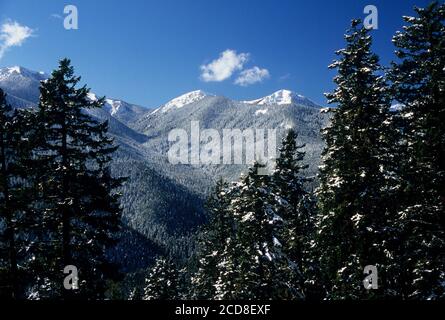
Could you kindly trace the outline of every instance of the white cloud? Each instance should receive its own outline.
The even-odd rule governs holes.
[[[50,15],[52,18],[59,19],[63,19],[63,17],[59,14],[55,13]]]
[[[260,82],[264,79],[270,77],[270,72],[266,69],[260,69],[259,67],[255,66],[255,67],[242,71],[238,77],[235,81],[235,84],[243,86],[247,86],[255,83]]]
[[[7,21],[1,25],[0,30],[0,60],[6,51],[10,48],[16,46],[21,46],[25,40],[33,35],[34,30],[26,26],[21,25],[17,22],[13,21]]]
[[[291,74],[289,73],[287,73],[279,77],[279,81],[283,81],[287,80],[291,78]]]
[[[202,65],[200,68],[202,72],[201,75],[201,79],[206,82],[218,82],[223,81],[231,77],[234,72],[238,70],[242,70],[244,64],[248,61],[249,57],[249,53],[242,53],[238,54],[235,50],[228,49],[221,53],[218,59],[214,60],[210,63],[206,65]]]

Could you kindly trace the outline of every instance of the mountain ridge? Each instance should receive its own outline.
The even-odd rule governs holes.
[[[104,107],[112,116],[128,118],[122,114],[126,111],[135,112],[140,115],[145,114],[153,114],[159,111],[166,113],[171,110],[178,109],[196,102],[207,97],[223,97],[235,101],[246,104],[262,106],[269,105],[304,105],[316,107],[322,107],[308,98],[291,90],[285,89],[281,89],[270,94],[253,100],[237,100],[226,96],[209,93],[198,88],[197,90],[189,91],[171,99],[158,107],[152,108],[137,104],[129,103],[122,99],[110,98],[106,99]],[[0,68],[0,87],[4,86],[8,88],[9,94],[15,98],[23,100],[29,103],[36,103],[39,95],[35,93],[36,83],[48,78],[50,75],[42,71],[34,71],[25,67],[18,66]],[[26,89],[33,92],[30,98],[26,99],[23,93],[18,94],[14,94],[17,88],[14,87],[27,87]],[[90,92],[90,97],[97,98],[96,94]],[[16,86],[7,85],[14,81]],[[128,117],[132,120],[136,120],[132,117]]]

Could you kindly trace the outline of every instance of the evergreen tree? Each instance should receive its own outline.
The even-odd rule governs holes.
[[[224,243],[224,250],[218,258],[219,261],[217,265],[218,269],[218,277],[215,283],[215,294],[214,299],[219,300],[229,300],[240,299],[240,293],[243,289],[243,283],[238,280],[240,276],[239,267],[239,253],[242,249],[239,244],[235,235],[227,238]]]
[[[136,287],[134,288],[133,288],[128,296],[127,300],[133,300],[137,301],[139,300],[143,300],[143,294],[144,294],[140,287]]]
[[[280,149],[279,156],[276,161],[276,167],[272,179],[272,191],[281,201],[283,205],[280,215],[284,221],[282,234],[280,236],[280,241],[287,256],[295,265],[294,277],[298,287],[303,288],[306,298],[313,298],[317,295],[314,280],[316,276],[317,264],[312,250],[315,231],[315,203],[311,196],[305,189],[304,185],[309,179],[303,177],[301,171],[307,168],[307,165],[302,165],[305,153],[301,150],[305,145],[298,146],[297,141],[297,134],[294,130],[290,130],[284,138]]]
[[[180,276],[179,272],[177,268],[171,261],[164,258],[158,258],[155,264],[149,273],[146,279],[146,284],[145,289],[144,300],[176,300],[180,298],[180,293],[178,289],[180,284]]]
[[[1,279],[0,286],[0,296],[14,298],[18,297],[18,269],[17,254],[18,248],[16,244],[17,231],[15,221],[17,217],[17,209],[14,204],[14,192],[13,179],[17,178],[13,168],[16,161],[15,146],[15,139],[13,133],[13,112],[11,107],[6,101],[6,94],[0,88],[0,159],[1,163],[0,180],[0,221],[3,228],[0,251],[0,275]]]
[[[435,299],[445,297],[445,219],[444,215],[445,187],[445,64],[445,5],[435,1],[426,8],[415,8],[417,17],[403,17],[407,24],[402,32],[398,32],[392,39],[397,49],[396,54],[399,60],[393,64],[390,74],[396,99],[404,105],[402,112],[403,126],[403,147],[401,167],[402,191],[399,196],[399,213],[394,222],[400,241],[396,256],[400,269],[398,289],[404,298]]]
[[[283,140],[279,151],[279,155],[276,161],[276,167],[273,176],[274,191],[281,196],[282,199],[286,200],[289,208],[283,212],[282,217],[288,220],[295,219],[295,212],[306,192],[303,183],[308,179],[301,177],[301,171],[307,168],[307,166],[301,164],[305,154],[305,153],[299,150],[305,147],[304,145],[300,146],[297,145],[297,135],[295,131],[291,129]]]
[[[364,27],[359,20],[353,20],[351,28],[345,37],[347,47],[337,52],[340,58],[329,67],[338,70],[338,74],[333,80],[338,85],[333,93],[327,94],[330,103],[336,103],[331,123],[323,132],[326,144],[320,169],[320,186],[317,192],[319,207],[317,246],[320,253],[322,273],[328,295],[332,299],[364,298],[381,297],[389,293],[391,279],[387,271],[392,267],[386,242],[391,236],[387,226],[391,218],[388,201],[385,194],[391,181],[391,174],[386,166],[387,162],[386,156],[390,147],[388,117],[389,102],[387,86],[382,76],[377,56],[371,52],[372,41],[369,30]],[[386,284],[378,290],[365,290],[363,286],[364,268],[368,265],[373,265],[377,267],[380,282]]]
[[[233,190],[221,178],[217,183],[215,188],[208,200],[206,207],[209,217],[208,223],[204,226],[200,235],[199,244],[199,252],[198,271],[192,278],[193,292],[193,298],[200,299],[211,299],[215,297],[215,284],[219,276],[218,267],[222,255],[224,251],[227,239],[233,237],[234,233],[234,221],[233,216],[229,213],[228,208]]]
[[[32,192],[33,188],[32,165],[30,167],[32,126],[31,121],[31,113],[24,110],[14,110],[6,103],[6,94],[0,89],[0,173],[0,225],[2,225],[0,235],[1,241],[0,249],[1,255],[0,264],[1,274],[0,295],[15,298],[25,298],[27,288],[31,282],[33,270],[31,264],[35,259],[35,255],[29,247],[29,242],[36,237],[32,232],[32,228],[38,221],[38,217],[33,209]]]
[[[217,284],[217,298],[222,299],[291,299],[302,296],[300,288],[294,288],[292,281],[292,274],[294,270],[292,263],[282,251],[282,246],[278,239],[284,221],[278,214],[282,205],[280,200],[272,194],[270,176],[258,175],[258,170],[265,167],[256,163],[238,186],[238,194],[231,200],[230,209],[237,222],[236,229],[236,238],[226,240],[226,247],[219,265],[220,269]]]
[[[104,99],[92,100],[88,98],[89,89],[84,86],[76,89],[81,77],[76,77],[68,59],[64,59],[48,80],[41,84],[41,95],[37,113],[39,128],[37,135],[36,160],[39,165],[40,188],[43,217],[41,228],[45,230],[44,239],[40,239],[42,250],[46,256],[45,266],[47,270],[46,275],[42,276],[39,288],[42,295],[71,297],[75,296],[94,299],[103,297],[106,282],[116,271],[116,266],[109,263],[106,256],[107,250],[113,245],[120,226],[120,212],[117,195],[112,191],[123,182],[111,176],[109,166],[111,155],[116,149],[111,138],[107,136],[107,123],[99,123],[86,113],[85,109],[103,107]],[[64,267],[72,264],[78,268],[80,281],[80,290],[73,292],[63,289]]]

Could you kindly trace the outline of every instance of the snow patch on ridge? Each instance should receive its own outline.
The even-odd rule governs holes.
[[[122,101],[118,100],[106,99],[105,101],[108,106],[109,104],[110,109],[110,113],[111,115],[115,115],[119,110],[122,105]]]
[[[123,103],[121,100],[115,100],[111,99],[107,98],[109,99],[105,99],[104,109],[108,111],[111,115],[113,115],[117,114],[119,110]],[[98,99],[97,95],[91,92],[86,96],[92,101],[97,101]]]
[[[167,112],[173,109],[178,109],[190,104],[193,103],[197,102],[210,95],[201,90],[197,90],[182,95],[178,97],[173,99],[167,103],[162,107],[160,109],[163,113]],[[153,111],[153,113],[157,112],[158,108],[157,110]]]
[[[268,113],[268,109],[259,109],[261,110],[257,110],[255,113],[255,115],[260,115],[260,114],[264,115]]]
[[[244,103],[249,104],[260,105],[258,106],[267,105],[290,105],[294,103],[299,103],[313,105],[314,103],[305,97],[300,94],[298,94],[289,90],[280,90],[275,92],[268,96],[259,99],[247,101],[241,101]]]

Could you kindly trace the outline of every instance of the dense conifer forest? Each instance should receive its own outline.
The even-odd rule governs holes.
[[[359,20],[353,20],[344,37],[344,48],[336,52],[336,60],[328,67],[336,70],[335,89],[326,95],[331,107],[321,111],[329,113],[329,124],[321,131],[324,147],[317,176],[308,174],[304,145],[299,143],[299,128],[288,129],[280,144],[275,168],[270,175],[259,174],[265,164],[257,162],[235,182],[219,178],[206,201],[174,185],[162,175],[138,162],[113,163],[113,157],[120,152],[118,145],[109,134],[109,123],[98,120],[85,110],[98,110],[104,107],[105,98],[89,99],[90,90],[82,84],[69,59],[63,59],[47,80],[41,81],[39,101],[35,108],[13,108],[0,88],[0,298],[36,299],[215,300],[388,300],[445,300],[445,5],[435,1],[425,8],[416,8],[414,17],[404,17],[405,28],[393,36],[395,55],[390,66],[382,66],[373,50],[372,32]],[[144,222],[151,239],[139,234],[140,254],[136,257],[125,256],[127,234],[136,233],[128,217],[146,205],[160,210]],[[378,271],[378,282],[365,289],[366,267]],[[158,199],[149,198],[150,184],[156,184],[161,194],[175,194]],[[147,199],[133,207],[133,196],[145,192]],[[137,177],[146,183],[129,186],[128,181]],[[183,208],[183,215],[172,217],[167,212]],[[76,268],[76,277],[68,279],[71,268]],[[148,260],[148,268],[140,268],[139,262]],[[161,219],[164,227],[154,224]],[[152,248],[147,257],[143,251]],[[400,108],[390,108],[396,102]]]

